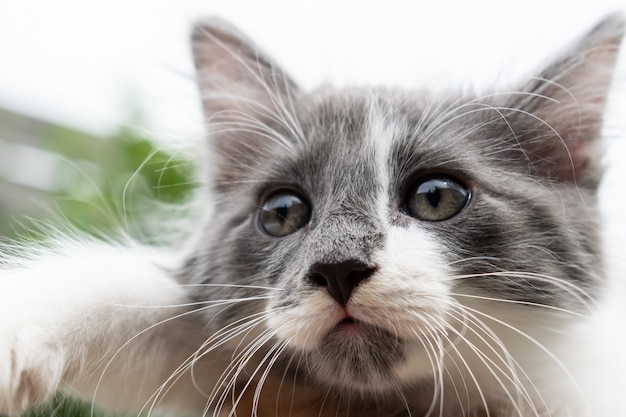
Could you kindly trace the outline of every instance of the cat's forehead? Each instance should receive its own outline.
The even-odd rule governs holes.
[[[368,165],[392,168],[396,166],[398,170],[441,167],[449,166],[461,166],[472,158],[460,158],[459,155],[469,155],[477,150],[471,139],[479,136],[476,131],[482,125],[483,114],[467,112],[462,108],[471,99],[459,96],[439,98],[426,94],[410,94],[389,90],[350,90],[336,92],[313,98],[300,118],[305,136],[300,162],[305,165],[313,160],[317,162],[317,170],[334,163],[347,171]]]
[[[474,100],[473,96],[449,94],[438,96],[423,92],[411,92],[381,89],[364,89],[362,90],[342,90],[313,97],[299,117],[307,135],[307,142],[312,148],[329,141],[328,146],[338,149],[355,148],[372,145],[379,150],[382,142],[409,152],[409,148],[420,149],[425,153],[436,151],[443,148],[447,151],[453,151],[460,139],[471,139],[472,134],[485,118],[484,112],[469,111],[466,106]],[[480,104],[487,107],[491,104],[486,101]]]
[[[479,94],[468,92],[449,92],[434,94],[424,91],[406,91],[387,89],[353,89],[331,91],[312,98],[300,116],[305,139],[296,165],[308,167],[311,174],[331,180],[340,175],[362,178],[366,169],[370,176],[366,178],[373,182],[382,182],[394,188],[401,188],[401,183],[417,173],[432,171],[482,178],[484,182],[494,182],[503,170],[514,176],[502,149],[507,149],[506,139],[515,142],[514,130],[522,127],[498,109],[498,101],[504,94]]]

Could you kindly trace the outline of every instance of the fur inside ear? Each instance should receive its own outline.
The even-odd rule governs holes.
[[[624,17],[620,14],[614,14],[606,18],[571,49],[554,62],[521,89],[525,94],[517,96],[516,101],[505,104],[509,108],[521,109],[512,117],[516,122],[516,140],[521,146],[526,157],[540,174],[557,181],[576,184],[582,186],[596,187],[600,178],[598,140],[601,135],[603,117],[619,48],[624,32]]]
[[[224,21],[217,19],[210,19],[197,24],[192,33],[192,46],[203,107],[209,131],[210,145],[217,160],[217,186],[238,182],[245,171],[273,152],[275,147],[288,142],[285,132],[293,110],[291,96],[297,92],[297,86],[282,70],[239,31]]]

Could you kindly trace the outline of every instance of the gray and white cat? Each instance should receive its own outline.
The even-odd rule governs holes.
[[[304,91],[239,32],[216,20],[198,25],[193,32],[193,47],[208,130],[206,214],[180,257],[135,245],[75,239],[57,242],[54,248],[15,246],[5,255],[0,274],[0,412],[16,416],[60,390],[105,408],[135,414],[159,411],[192,416],[377,416],[626,417],[626,371],[620,327],[608,326],[604,298],[609,287],[603,268],[596,195],[601,176],[598,148],[605,106],[624,25],[621,16],[610,16],[540,73],[513,89],[479,94],[362,88]]]

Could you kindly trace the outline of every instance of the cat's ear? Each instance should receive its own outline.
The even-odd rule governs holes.
[[[192,33],[192,48],[205,118],[209,130],[210,142],[217,164],[217,181],[222,185],[239,180],[244,171],[273,152],[273,148],[285,138],[280,134],[292,118],[293,96],[298,90],[294,82],[269,58],[262,53],[255,45],[233,26],[219,19],[213,18],[197,23]]]
[[[597,186],[601,175],[599,144],[604,113],[621,41],[624,34],[624,17],[620,14],[614,14],[606,18],[576,44],[521,89],[521,93],[505,106],[520,110],[513,117],[519,121],[515,140],[522,146],[525,156],[539,173],[554,180],[593,188]]]

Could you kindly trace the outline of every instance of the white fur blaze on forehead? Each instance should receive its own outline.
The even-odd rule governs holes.
[[[373,150],[375,158],[373,162],[376,164],[377,180],[382,185],[381,190],[381,195],[378,196],[379,210],[383,222],[387,218],[386,209],[388,205],[389,187],[390,182],[389,159],[392,144],[394,139],[400,132],[402,128],[397,121],[391,121],[373,99],[369,108],[365,143]]]

